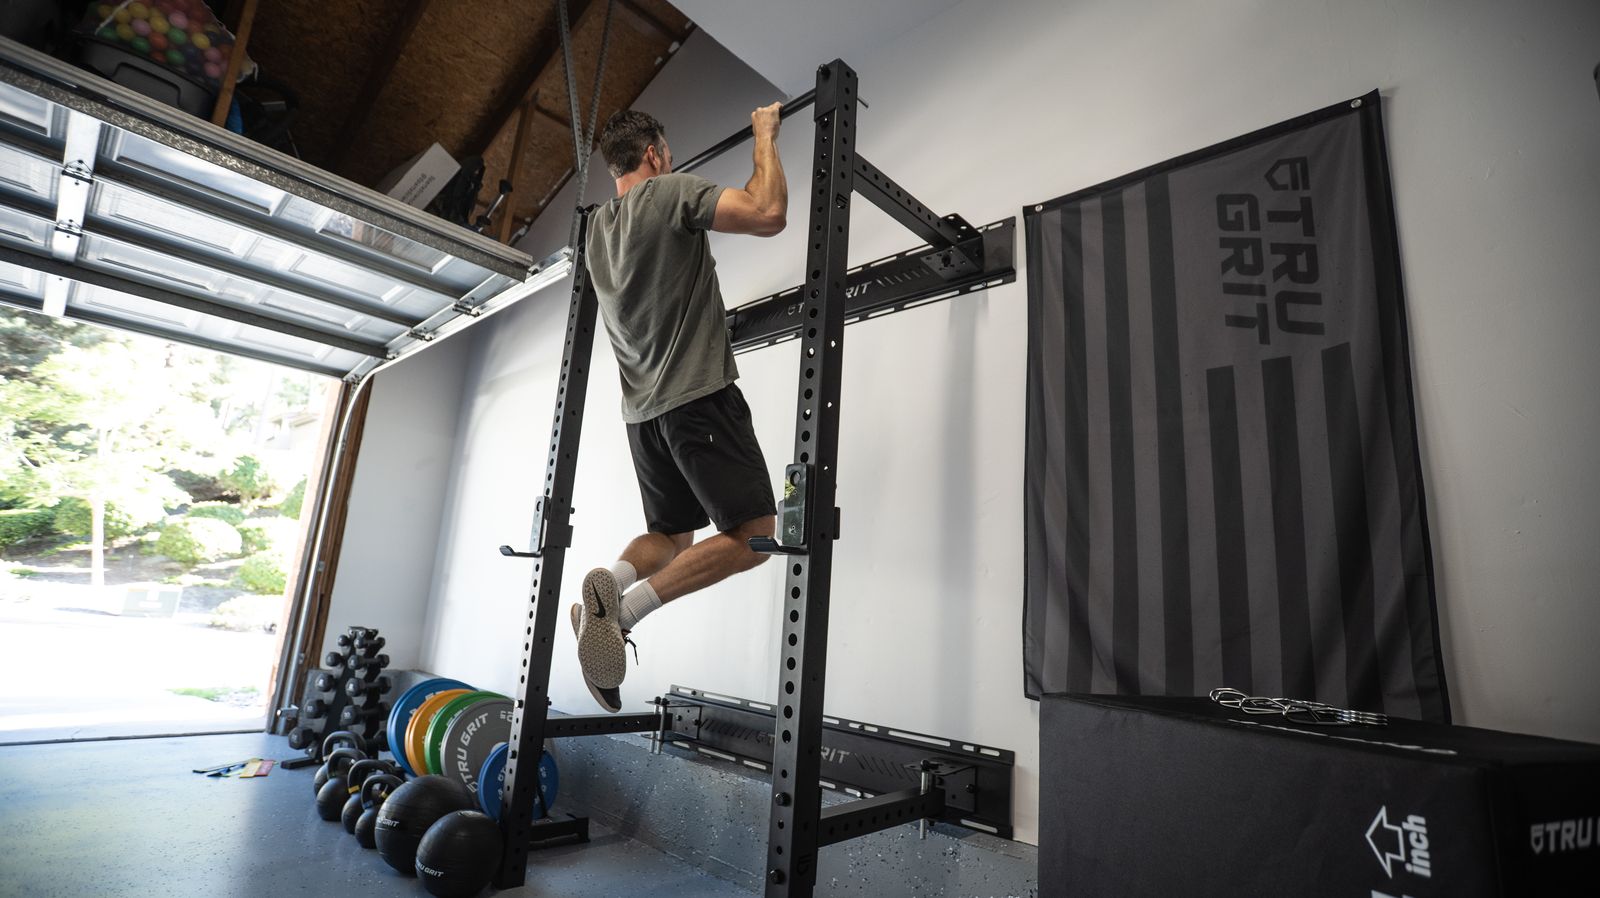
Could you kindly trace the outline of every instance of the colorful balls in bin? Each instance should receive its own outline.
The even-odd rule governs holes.
[[[144,36],[150,34],[152,29],[149,22],[144,19],[134,19],[128,25],[137,36]]]
[[[169,63],[174,66],[182,66],[186,60],[181,50],[174,47],[166,51],[166,58]]]
[[[150,12],[149,8],[142,2],[134,2],[127,5],[126,9],[130,16],[136,18],[144,18],[148,16]]]
[[[211,40],[204,32],[192,34],[190,39],[193,46],[203,51],[211,47]]]
[[[151,50],[151,44],[146,38],[136,36],[130,43],[130,47],[136,52],[142,54],[148,54]]]
[[[169,23],[174,27],[181,30],[187,29],[189,25],[188,17],[181,10],[173,10],[168,17]]]
[[[169,40],[173,45],[185,45],[188,41],[188,35],[182,30],[174,27],[168,29],[166,33]]]
[[[115,32],[118,38],[124,42],[130,42],[136,35],[130,25],[124,23],[116,26]]]

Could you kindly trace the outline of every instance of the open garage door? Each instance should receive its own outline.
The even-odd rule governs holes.
[[[301,559],[271,713],[294,691],[310,636],[320,628],[331,570],[318,591],[309,572],[337,554],[342,485],[347,492],[354,454],[345,451],[372,375],[565,277],[573,266],[568,248],[537,262],[521,252],[255,143],[9,40],[0,39],[0,303],[341,378],[340,425],[328,441],[309,540]]]
[[[28,309],[119,328],[329,375],[357,380],[387,360],[397,359],[566,274],[565,251],[540,263],[506,246],[242,138],[16,43],[0,39],[0,301]]]

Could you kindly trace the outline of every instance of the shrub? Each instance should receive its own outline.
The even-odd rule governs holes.
[[[155,553],[187,565],[219,560],[240,554],[243,543],[238,531],[225,521],[202,517],[181,519],[170,523],[163,529],[155,547]]]
[[[105,503],[105,534],[108,541],[137,533],[161,521],[165,515],[164,500],[166,496],[159,491],[122,491]],[[54,529],[62,534],[84,537],[90,536],[92,524],[90,504],[80,497],[64,497],[54,506]]]
[[[244,561],[235,578],[235,584],[255,594],[268,595],[281,595],[286,588],[287,578],[280,559],[272,553],[260,553],[251,556]]]
[[[67,535],[87,537],[92,533],[92,511],[89,502],[76,497],[66,497],[55,505],[53,525],[56,531]],[[107,539],[115,539],[133,533],[139,525],[131,515],[112,502],[107,502],[105,506],[104,531]]]
[[[180,469],[166,471],[168,476],[179,489],[186,493],[192,502],[206,502],[238,497],[223,481],[221,475],[214,473],[203,473]]]
[[[274,485],[270,474],[255,457],[248,455],[241,455],[236,460],[232,469],[222,475],[221,480],[229,489],[236,493],[245,501],[257,500],[271,493]]]
[[[300,516],[307,484],[306,479],[302,478],[288,493],[278,506],[279,513],[288,518],[298,519]]]
[[[288,558],[293,548],[293,543],[300,535],[300,523],[294,519],[281,517],[265,517],[247,520],[237,528],[243,540],[243,552],[248,555],[263,552],[271,552],[281,558]]]
[[[283,600],[280,596],[257,595],[244,595],[222,602],[212,613],[209,623],[212,627],[243,631],[260,628],[270,632],[275,630],[283,613]]]
[[[48,509],[9,509],[0,511],[0,550],[28,539],[45,535],[51,532],[55,515],[55,511]]]
[[[186,515],[191,518],[212,518],[223,521],[235,527],[243,523],[246,517],[245,512],[237,506],[223,502],[202,502],[192,506],[187,510]]]

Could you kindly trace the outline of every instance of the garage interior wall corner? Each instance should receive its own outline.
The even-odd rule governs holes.
[[[351,626],[376,628],[384,638],[392,669],[420,667],[423,625],[445,511],[444,499],[456,465],[457,423],[471,338],[448,341],[384,370],[373,384],[362,443],[350,494],[345,529],[323,645],[312,660],[315,667],[327,652],[336,650],[335,640]]]

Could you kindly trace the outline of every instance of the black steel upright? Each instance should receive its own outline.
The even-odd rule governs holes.
[[[956,751],[934,752],[917,765],[918,785],[822,809],[821,759],[833,545],[839,536],[840,514],[835,504],[843,348],[850,285],[847,258],[851,207],[856,191],[929,243],[912,261],[863,267],[863,278],[882,277],[899,284],[934,277],[944,288],[916,285],[891,294],[886,302],[909,303],[926,296],[979,289],[1012,279],[1010,229],[977,231],[958,216],[938,216],[856,152],[857,77],[838,59],[819,69],[815,92],[790,105],[790,114],[814,98],[815,142],[808,188],[790,199],[808,205],[806,276],[797,291],[777,297],[801,342],[794,463],[787,467],[781,540],[752,540],[752,548],[779,554],[786,566],[783,639],[771,757],[772,797],[766,876],[768,897],[812,895],[820,847],[911,821],[949,818],[965,824],[992,811],[1009,820],[1009,803],[994,809],[977,801],[979,767]],[[501,546],[502,555],[535,558],[520,680],[506,765],[501,826],[504,848],[494,885],[502,890],[523,885],[529,851],[543,824],[530,823],[538,789],[536,769],[545,738],[651,731],[664,738],[683,714],[666,701],[652,714],[547,719],[549,679],[565,553],[571,545],[572,488],[597,315],[597,299],[586,269],[587,209],[576,228],[573,288],[545,481],[536,511],[531,552]],[[713,157],[748,136],[747,129],[691,161]]]
[[[587,274],[585,242],[589,214],[581,213],[574,243],[573,286],[545,480],[533,523],[532,550],[535,555],[520,677],[521,696],[516,702],[505,767],[501,822],[503,853],[493,884],[500,890],[522,886],[534,831],[533,812],[538,789],[537,770],[546,736],[549,679],[565,552],[571,545],[572,494],[597,311],[597,297]]]
[[[779,713],[775,728],[766,894],[770,896],[811,896],[815,880],[821,811],[818,747],[822,744],[829,601],[836,522],[835,504],[850,205],[853,201],[857,75],[840,60],[818,69],[815,108],[815,141],[808,199],[809,221],[794,457],[803,476],[798,488],[806,490],[806,554],[779,556],[787,564],[783,640],[778,686]],[[791,467],[789,488],[795,488],[796,467]]]

